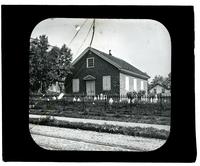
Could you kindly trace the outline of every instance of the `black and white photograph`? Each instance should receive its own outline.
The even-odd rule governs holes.
[[[11,161],[30,162],[87,162],[86,164],[113,162],[117,164],[135,162],[160,162],[195,162],[197,157],[198,121],[195,98],[196,93],[196,69],[195,60],[195,51],[198,47],[195,28],[195,7],[189,5],[183,6],[169,5],[159,6],[155,5],[147,6],[139,5],[2,5],[2,59],[2,159],[6,163]]]
[[[165,144],[170,134],[171,108],[171,37],[166,27],[158,21],[150,19],[110,19],[88,18],[48,18],[38,23],[33,30],[30,39],[29,62],[29,128],[31,136],[35,143],[40,147],[47,150],[68,151],[122,151],[145,152],[157,150]]]

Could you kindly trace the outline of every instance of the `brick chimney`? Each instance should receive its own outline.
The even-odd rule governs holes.
[[[109,55],[113,55],[111,53],[111,50],[109,50]]]

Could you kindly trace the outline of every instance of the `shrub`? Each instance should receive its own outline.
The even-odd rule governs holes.
[[[141,100],[142,96],[143,98],[146,92],[144,90],[140,90],[137,94],[139,100]]]
[[[137,92],[135,91],[131,91],[133,92],[127,92],[127,97],[132,100],[133,99],[137,97]]]
[[[155,98],[155,94],[152,92],[151,91],[148,95],[148,98]]]
[[[171,104],[166,102],[167,103],[162,102],[152,103],[143,102],[135,100],[133,104],[131,105],[127,104],[129,103],[122,103],[124,102],[118,103],[113,103],[111,107],[109,107],[109,105],[104,102],[94,102],[94,104],[91,102],[84,102],[84,104],[81,102],[72,102],[64,100],[54,100],[50,101],[40,101],[36,104],[33,103],[35,102],[30,102],[32,106],[33,105],[34,105],[34,109],[41,109],[45,111],[50,110],[66,111],[70,110],[75,112],[79,111],[84,112],[84,111],[88,112],[87,114],[100,112],[103,114],[102,115],[109,111],[116,112],[120,112],[121,115],[123,115],[124,111],[131,113],[134,112],[138,114],[142,114],[144,112],[149,115],[154,115],[158,113],[162,116],[162,114],[169,110],[170,113],[171,108]],[[90,110],[89,112],[86,110]],[[134,111],[137,110],[137,112]]]
[[[29,122],[33,124],[46,125],[60,127],[76,129],[88,130],[93,131],[110,133],[117,134],[121,134],[133,136],[138,136],[152,138],[167,139],[169,134],[169,131],[156,129],[151,127],[147,128],[135,127],[131,127],[117,126],[105,124],[102,125],[89,123],[75,122],[59,121],[54,119],[48,118],[44,118],[44,120],[30,118],[29,121]]]

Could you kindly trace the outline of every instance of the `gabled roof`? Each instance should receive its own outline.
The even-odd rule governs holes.
[[[112,55],[110,55],[98,50],[91,47],[86,48],[83,52],[82,52],[78,58],[73,61],[72,65],[76,64],[86,53],[86,52],[90,50],[91,51],[103,59],[111,64],[117,68],[121,71],[126,73],[135,75],[146,79],[150,78],[147,74],[141,71],[130,64],[119,58],[115,57]]]
[[[152,89],[158,85],[168,90],[169,90],[171,89],[165,86],[160,83],[157,83],[148,90],[151,90]]]

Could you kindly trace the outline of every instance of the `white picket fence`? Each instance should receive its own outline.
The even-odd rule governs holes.
[[[137,102],[150,103],[156,103],[160,102],[164,103],[171,102],[171,96],[164,96],[160,97],[156,95],[155,96],[155,97],[144,96],[139,98],[140,97],[133,98],[132,100],[125,95],[108,95],[102,94],[93,96],[79,95],[73,95],[61,93],[57,96],[46,96],[48,97],[43,96],[39,97],[39,100],[44,100],[48,101],[53,100],[64,100],[76,102],[106,102],[110,104],[111,105],[115,103],[126,103],[128,104]]]

